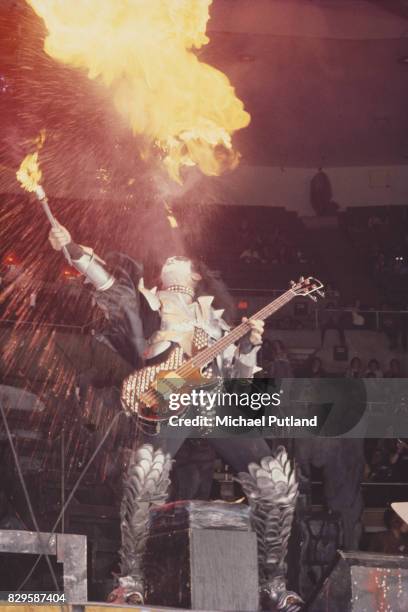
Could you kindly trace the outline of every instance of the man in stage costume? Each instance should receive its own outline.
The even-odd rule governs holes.
[[[222,311],[214,308],[221,293],[228,297],[225,289],[201,263],[196,263],[185,257],[170,257],[163,265],[160,276],[160,289],[149,290],[144,286],[141,267],[124,256],[117,258],[115,267],[110,271],[92,249],[75,244],[66,228],[59,226],[51,230],[49,238],[54,249],[61,250],[65,247],[73,264],[95,288],[95,299],[108,318],[109,332],[107,339],[112,347],[137,369],[165,354],[171,346],[180,346],[187,356],[215,341],[230,330]],[[297,485],[294,471],[291,467],[285,450],[282,446],[270,457],[270,449],[265,440],[259,439],[208,439],[217,452],[236,472],[249,501],[254,529],[257,535],[258,547],[261,608],[294,612],[300,609],[301,601],[297,594],[287,591],[285,582],[287,545],[291,529],[297,494]],[[182,443],[182,439],[165,439],[144,434],[138,447],[133,453],[124,478],[124,490],[121,508],[121,526],[122,532],[120,592],[124,601],[135,603],[143,601],[144,587],[142,560],[147,533],[149,507],[166,502],[172,458]],[[256,368],[256,356],[262,341],[263,321],[249,321],[249,333],[237,346],[233,346],[211,365],[212,373],[231,378],[251,378]],[[216,296],[207,295],[212,291]]]

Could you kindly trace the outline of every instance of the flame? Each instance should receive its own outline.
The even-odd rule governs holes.
[[[26,156],[22,162],[16,174],[17,179],[25,190],[29,192],[34,192],[38,190],[42,176],[41,170],[39,166],[38,155],[44,144],[46,137],[46,129],[41,129],[39,134],[32,142],[36,145],[37,151]]]
[[[34,140],[34,144],[36,144],[38,152],[41,148],[42,148],[45,142],[46,136],[46,131],[43,127],[43,129],[41,129],[39,135]]]
[[[177,229],[178,228],[178,224],[177,220],[174,215],[172,210],[168,203],[164,200],[164,206],[166,213],[167,219],[171,228],[173,229]]]
[[[25,190],[29,192],[35,192],[39,186],[42,177],[42,173],[38,161],[38,151],[27,155],[22,162],[16,174],[17,179]]]
[[[76,2],[69,0],[26,0],[43,20],[49,30],[44,49],[50,56],[72,66],[87,69],[90,80],[99,78],[111,91],[116,108],[127,121],[135,134],[144,134],[150,143],[161,150],[167,170],[171,177],[180,182],[180,167],[198,165],[206,175],[218,175],[225,169],[236,167],[240,155],[233,150],[231,138],[234,132],[249,125],[250,118],[225,74],[198,59],[193,51],[210,42],[205,32],[212,0],[83,0]]]

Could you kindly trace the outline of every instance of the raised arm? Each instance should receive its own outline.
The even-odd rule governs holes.
[[[61,251],[65,246],[71,259],[72,265],[88,279],[93,285],[97,291],[105,291],[111,288],[115,282],[115,278],[105,269],[103,260],[98,257],[91,248],[82,246],[74,243],[68,230],[60,224],[59,226],[51,229],[49,235],[49,240],[54,250]]]
[[[140,296],[138,289],[138,277],[142,272],[141,268],[134,266],[135,276],[134,280],[126,271],[121,272],[121,265],[115,266],[115,276],[109,273],[104,266],[104,262],[90,248],[74,243],[68,230],[60,225],[51,230],[49,236],[50,243],[55,250],[61,251],[64,246],[67,250],[72,264],[95,288],[94,297],[98,306],[102,309],[107,320],[106,327],[101,335],[106,343],[133,367],[138,368],[143,365],[145,344],[144,329],[141,311]]]

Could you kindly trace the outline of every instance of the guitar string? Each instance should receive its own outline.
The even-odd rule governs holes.
[[[195,366],[201,367],[207,364],[207,352],[210,361],[226,348],[226,347],[242,337],[241,331],[245,330],[244,333],[247,333],[249,327],[248,322],[244,322],[227,334],[216,343],[198,354],[198,355],[191,360]],[[284,304],[294,297],[291,289],[279,298],[256,313],[247,320],[263,319],[267,317]]]
[[[188,374],[191,370],[191,364],[196,367],[202,367],[210,362],[221,352],[228,346],[237,340],[247,332],[248,322],[244,322],[227,334],[212,346],[206,348],[198,355],[187,363],[183,365],[176,371],[178,376],[183,376]],[[290,288],[288,291],[253,315],[247,320],[261,319],[265,318],[282,306],[297,294]],[[156,399],[156,391],[152,389],[148,389],[143,395],[143,400]]]

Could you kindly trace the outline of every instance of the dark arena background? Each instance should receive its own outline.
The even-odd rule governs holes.
[[[0,0],[0,603],[85,608],[125,606],[140,610],[271,610],[323,612],[404,612],[408,611],[408,17],[408,0]],[[294,403],[309,415],[337,414],[334,429],[296,431],[286,424],[252,438],[231,430],[215,441],[213,428],[186,434],[174,453],[166,445],[169,428],[151,419],[155,409],[141,396],[148,418],[135,405],[135,371],[158,372],[163,343],[167,370],[192,373],[176,362],[212,349],[211,359],[202,362],[210,376],[253,379],[254,389],[290,389],[292,404],[282,403],[279,416],[291,415]],[[232,365],[217,360],[215,326],[224,334],[242,322]],[[164,282],[163,265],[171,256],[189,268],[189,279]],[[168,306],[176,295],[189,322]],[[250,354],[257,362],[243,361],[247,374],[233,367]],[[223,318],[204,298],[215,295],[214,308],[225,308]],[[186,324],[191,329],[190,352],[184,343]],[[255,443],[262,438],[268,456]]]

